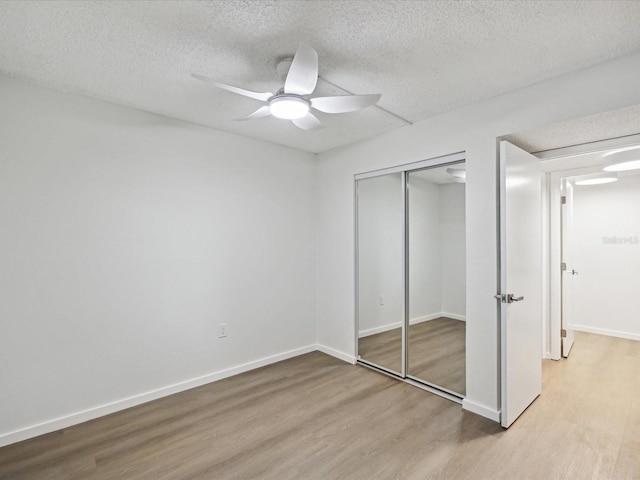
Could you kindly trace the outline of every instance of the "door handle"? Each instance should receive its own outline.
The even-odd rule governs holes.
[[[493,297],[500,301],[503,303],[509,303],[518,302],[524,300],[524,296],[515,297],[514,294],[503,294],[501,295],[496,295]]]
[[[572,270],[570,273],[573,275],[578,275],[578,272],[576,270]]]

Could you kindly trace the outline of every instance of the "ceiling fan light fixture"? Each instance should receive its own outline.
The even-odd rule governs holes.
[[[608,166],[604,168],[604,171],[613,172],[640,169],[640,159],[634,160],[613,164]]]
[[[446,172],[453,177],[459,179],[466,179],[466,171],[465,169],[457,168],[448,168],[447,167]]]
[[[274,94],[267,92],[256,92],[224,83],[218,81],[196,73],[191,74],[194,78],[211,83],[218,88],[239,95],[261,101],[262,106],[252,113],[236,119],[241,121],[271,116],[292,121],[293,125],[303,130],[313,131],[324,128],[324,124],[311,112],[316,110],[325,113],[336,114],[354,112],[376,104],[380,98],[380,94],[355,95],[355,94],[320,97],[314,95],[318,80],[318,56],[316,51],[308,45],[301,43],[293,58],[282,59],[278,64],[276,69],[278,73],[284,80],[284,86]]]
[[[598,173],[594,174],[580,176],[575,179],[575,185],[583,186],[598,185],[615,182],[618,180],[617,174]]]
[[[278,118],[291,120],[303,118],[309,112],[310,106],[308,102],[302,98],[295,96],[288,96],[286,95],[273,98],[269,104],[270,113],[274,116]]]

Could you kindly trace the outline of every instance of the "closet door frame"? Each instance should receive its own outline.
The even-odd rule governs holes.
[[[356,358],[357,363],[380,372],[458,403],[462,403],[464,396],[407,375],[407,369],[408,361],[407,334],[409,326],[409,261],[408,255],[409,249],[409,213],[407,179],[409,173],[431,168],[458,164],[465,161],[465,151],[451,154],[402,165],[366,172],[354,175],[354,242],[355,296],[355,330],[354,334]],[[358,181],[390,174],[401,173],[403,215],[402,250],[402,280],[403,304],[401,332],[401,371],[399,375],[395,372],[360,357],[358,351],[359,328],[359,260],[358,211]]]

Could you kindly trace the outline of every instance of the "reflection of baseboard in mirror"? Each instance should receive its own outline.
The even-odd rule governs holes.
[[[409,323],[412,325],[445,317],[466,322],[466,316],[447,312],[438,312],[438,313],[412,318]],[[401,328],[403,322],[399,321],[393,323],[372,328],[360,331],[358,337],[361,338],[373,335],[398,328]]]

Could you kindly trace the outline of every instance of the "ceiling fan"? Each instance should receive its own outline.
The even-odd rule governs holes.
[[[263,105],[254,112],[236,120],[247,120],[265,117],[270,115],[278,118],[291,120],[293,124],[304,130],[317,130],[325,127],[311,111],[315,110],[325,113],[334,114],[351,112],[363,109],[378,102],[381,94],[350,95],[315,97],[311,96],[316,87],[318,76],[318,54],[312,47],[301,43],[291,63],[285,79],[284,87],[273,94],[269,92],[256,92],[226,84],[198,74],[191,74],[194,78],[211,83],[219,88],[263,102]]]

